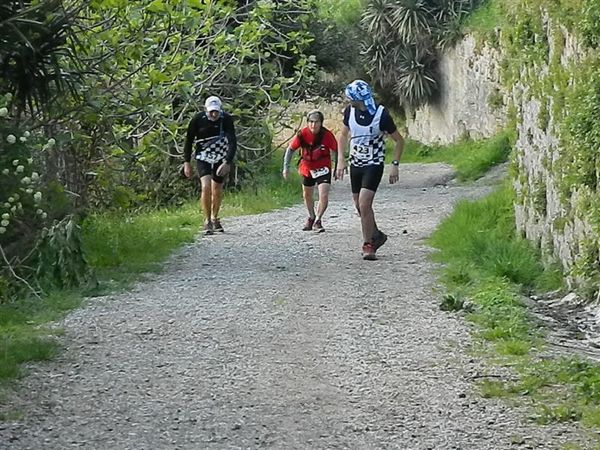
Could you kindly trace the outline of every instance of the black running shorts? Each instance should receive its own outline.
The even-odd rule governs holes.
[[[216,163],[209,163],[201,160],[197,160],[197,168],[198,176],[201,178],[208,175],[212,175],[212,180],[218,183],[224,183],[224,177],[216,175],[216,171],[223,161]]]
[[[360,167],[350,166],[350,171],[351,189],[353,194],[358,194],[361,189],[367,189],[376,192],[382,178],[384,169],[383,163],[378,165],[371,165]]]
[[[331,169],[327,174],[320,176],[316,178],[308,177],[303,177],[303,181],[302,182],[303,186],[311,187],[316,185],[315,184],[319,185],[323,183],[331,184]]]

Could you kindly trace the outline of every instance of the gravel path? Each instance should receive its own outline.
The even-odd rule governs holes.
[[[324,222],[327,232],[318,234],[299,231],[305,216],[302,205],[261,215],[225,219],[226,234],[199,238],[172,257],[162,273],[123,294],[94,299],[64,320],[66,352],[56,361],[32,367],[12,405],[26,414],[22,421],[0,424],[0,449],[254,449],[510,449],[515,448],[558,449],[566,442],[585,442],[580,430],[567,425],[539,426],[527,419],[527,411],[479,396],[474,380],[477,374],[495,374],[470,354],[469,328],[462,317],[439,311],[432,264],[426,259],[430,251],[424,240],[459,199],[478,197],[491,189],[484,184],[466,187],[445,184],[452,176],[445,165],[402,165],[399,185],[383,184],[375,200],[379,226],[391,236],[375,263],[361,260],[359,221],[352,208],[348,182],[334,183],[330,208]]]

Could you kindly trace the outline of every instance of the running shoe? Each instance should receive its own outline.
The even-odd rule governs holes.
[[[213,225],[211,221],[209,220],[207,221],[206,221],[204,225],[203,232],[206,235],[210,235],[214,234]]]
[[[365,242],[362,247],[362,251],[363,259],[366,260],[377,260],[376,251],[372,243],[370,242]]]
[[[379,230],[377,230],[373,233],[372,242],[375,251],[377,251],[380,247],[384,245],[388,238],[386,234]]]
[[[302,230],[305,231],[309,231],[313,229],[313,227],[315,220],[315,219],[310,217],[308,218],[307,218],[306,222]]]
[[[224,232],[224,230],[220,221],[220,219],[216,218],[212,220],[212,222],[213,230],[217,232]]]
[[[313,230],[319,233],[325,231],[324,226],[323,228],[321,219],[317,219],[314,223],[313,228]]]

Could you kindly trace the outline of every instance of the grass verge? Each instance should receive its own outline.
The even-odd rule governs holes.
[[[477,141],[466,140],[446,146],[429,146],[407,139],[401,162],[405,163],[424,162],[443,162],[451,165],[456,169],[458,180],[463,181],[471,181],[480,178],[492,167],[507,160],[511,147],[511,137],[509,133],[503,133],[493,138]],[[393,152],[391,147],[386,150],[387,157],[391,159]]]
[[[440,278],[447,291],[440,306],[444,310],[462,310],[475,326],[475,333],[489,353],[488,356],[498,363],[514,368],[517,377],[513,380],[485,380],[480,385],[481,393],[487,397],[502,397],[526,402],[532,406],[531,418],[542,424],[561,422],[578,422],[596,431],[600,426],[600,365],[577,357],[558,357],[544,351],[544,331],[532,317],[523,301],[524,293],[558,291],[563,288],[561,273],[557,265],[542,263],[539,252],[527,241],[517,236],[514,226],[513,200],[514,194],[510,186],[504,185],[486,198],[475,201],[464,201],[458,204],[453,214],[446,219],[430,237],[430,244],[438,250],[433,257],[442,264]]]

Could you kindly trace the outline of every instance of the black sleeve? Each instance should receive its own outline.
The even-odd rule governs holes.
[[[223,118],[223,133],[227,136],[228,140],[228,151],[225,160],[229,163],[233,162],[237,148],[237,141],[233,119],[231,115],[225,114]]]
[[[199,116],[195,115],[193,119],[190,122],[188,126],[184,147],[184,162],[190,162],[191,158],[192,150],[192,146],[196,137],[196,133],[198,129],[198,124]]]
[[[343,124],[347,127],[349,127],[349,121],[350,111],[351,109],[349,104],[344,110],[343,113]]]
[[[393,119],[386,108],[385,107],[382,113],[380,124],[380,129],[390,134],[396,131],[398,129],[397,128],[393,120]]]

